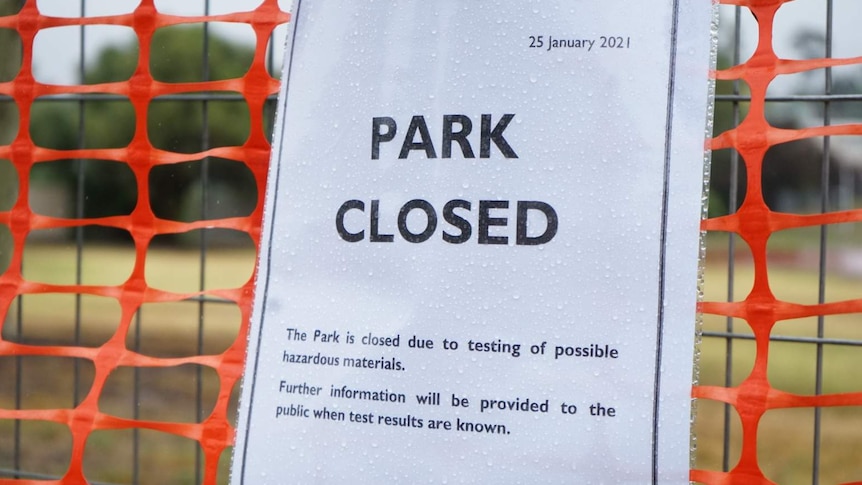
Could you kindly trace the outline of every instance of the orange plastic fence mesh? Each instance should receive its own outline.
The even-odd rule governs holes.
[[[762,167],[765,155],[769,147],[802,139],[827,136],[862,135],[862,124],[827,126],[802,129],[780,129],[770,125],[766,117],[766,90],[772,80],[777,76],[843,65],[862,64],[862,58],[793,60],[779,58],[775,53],[772,40],[777,12],[788,0],[722,0],[723,4],[739,6],[750,9],[758,24],[759,43],[752,57],[741,64],[716,73],[719,80],[742,80],[750,87],[751,102],[747,115],[738,127],[717,135],[712,141],[713,150],[728,148],[736,150],[742,159],[748,175],[743,204],[735,214],[706,220],[702,227],[708,231],[724,231],[737,234],[750,248],[754,265],[754,282],[750,292],[744,300],[729,302],[704,302],[701,307],[703,313],[738,318],[747,322],[755,336],[756,350],[753,369],[738,387],[694,386],[693,397],[727,403],[737,410],[742,426],[742,451],[738,464],[729,471],[693,470],[690,478],[698,483],[715,484],[744,484],[749,485],[773,483],[764,473],[758,455],[759,425],[762,417],[771,410],[808,407],[862,406],[862,393],[799,395],[781,391],[771,386],[767,374],[771,334],[776,322],[804,317],[859,313],[862,309],[862,299],[809,305],[779,300],[770,289],[770,274],[767,262],[767,242],[775,232],[790,229],[862,221],[862,209],[811,215],[773,212],[765,203],[762,191]]]
[[[87,483],[82,466],[87,439],[94,431],[133,428],[157,430],[197,441],[205,454],[204,483],[216,483],[218,463],[224,449],[233,443],[233,428],[227,417],[230,394],[241,375],[247,327],[245,322],[232,345],[224,353],[176,359],[159,359],[134,352],[126,347],[126,337],[135,314],[143,303],[179,301],[204,294],[236,302],[246,323],[250,312],[254,276],[240,287],[185,294],[162,291],[149,286],[144,271],[148,247],[155,236],[215,227],[245,231],[258,243],[269,148],[262,121],[265,98],[277,91],[278,83],[265,68],[266,41],[274,28],[290,19],[275,0],[265,0],[252,11],[213,16],[183,17],[161,14],[151,0],[143,0],[132,14],[92,18],[58,18],[41,15],[36,0],[28,0],[17,15],[0,17],[0,28],[17,30],[23,42],[23,67],[12,81],[0,83],[0,95],[12,97],[19,111],[19,132],[11,144],[0,146],[0,159],[10,159],[17,171],[19,192],[15,206],[0,215],[0,223],[10,229],[15,246],[7,271],[0,276],[0,316],[5,316],[18,296],[51,292],[102,296],[116,299],[122,307],[122,320],[113,338],[99,347],[31,346],[0,339],[0,356],[60,356],[87,359],[95,364],[95,379],[78,406],[68,409],[17,410],[0,408],[0,419],[49,421],[67,426],[73,435],[72,463],[61,480],[0,479],[0,484],[50,483]],[[737,233],[749,246],[754,259],[755,279],[751,292],[743,301],[702,303],[703,313],[745,319],[756,337],[755,367],[739,387],[695,386],[694,397],[728,403],[737,410],[743,425],[743,448],[739,463],[730,471],[692,470],[692,481],[711,484],[769,484],[758,463],[758,422],[768,410],[797,407],[862,405],[862,393],[810,396],[789,394],[772,388],[767,378],[769,336],[777,321],[808,316],[862,313],[862,299],[825,304],[804,305],[776,299],[770,290],[766,253],[767,240],[774,232],[790,228],[862,221],[862,210],[813,215],[798,215],[770,211],[761,192],[761,164],[770,146],[810,137],[849,135],[862,135],[862,125],[829,126],[796,130],[779,129],[769,125],[765,116],[766,88],[775,76],[847,64],[862,64],[862,58],[794,61],[777,58],[772,48],[773,19],[785,0],[723,0],[724,4],[748,7],[758,19],[760,40],[754,56],[743,64],[717,73],[718,80],[745,80],[751,92],[750,110],[741,125],[713,139],[712,149],[733,148],[743,157],[748,176],[744,203],[737,213],[704,221],[704,230]],[[123,229],[133,235],[137,259],[131,277],[119,286],[50,285],[24,279],[22,271],[23,248],[28,235],[36,230],[93,224]],[[260,191],[256,210],[247,217],[183,223],[156,218],[149,205],[148,176],[152,167],[199,159],[208,155],[242,161],[253,172]],[[221,388],[213,411],[200,423],[173,423],[119,418],[99,411],[98,400],[108,376],[119,367],[172,367],[190,363],[210,367],[218,373]],[[138,179],[138,204],[130,215],[88,220],[53,218],[34,213],[29,206],[29,172],[35,163],[69,158],[117,160],[127,163]],[[106,24],[132,27],[139,38],[140,55],[136,71],[128,82],[75,86],[57,86],[38,83],[33,76],[33,43],[38,30],[60,26]],[[251,25],[257,37],[254,62],[242,78],[211,82],[167,84],[154,81],[150,73],[150,40],[156,29],[170,25],[207,21],[236,22]],[[215,148],[202,153],[178,154],[154,148],[147,139],[147,107],[153,98],[167,94],[234,90],[242,94],[248,104],[251,120],[251,134],[242,146]],[[58,151],[35,146],[29,130],[31,108],[35,99],[44,95],[98,92],[127,96],[135,108],[137,129],[131,143],[123,149]]]
[[[0,17],[0,28],[17,30],[23,44],[23,67],[11,82],[0,83],[0,94],[14,98],[19,114],[19,132],[10,145],[0,146],[0,159],[11,160],[18,174],[19,197],[10,211],[0,212],[0,224],[10,228],[15,247],[7,271],[0,276],[0,317],[6,316],[17,296],[45,293],[96,295],[116,299],[122,307],[122,320],[113,337],[100,347],[36,346],[0,340],[0,356],[39,356],[74,357],[91,361],[95,367],[95,379],[78,406],[68,409],[0,409],[0,419],[49,421],[69,427],[73,439],[71,464],[61,480],[0,479],[0,483],[86,483],[83,465],[86,442],[94,431],[139,428],[173,434],[199,442],[205,458],[203,483],[216,483],[218,464],[224,450],[234,442],[234,427],[228,420],[228,405],[232,389],[241,377],[246,346],[247,325],[243,325],[233,344],[224,353],[163,360],[134,352],[126,347],[126,337],[135,314],[144,303],[173,302],[204,295],[237,302],[244,322],[249,319],[254,277],[240,287],[187,294],[160,291],[150,286],[145,277],[145,264],[151,240],[158,235],[181,233],[204,228],[225,228],[247,232],[257,246],[270,147],[263,125],[265,99],[278,90],[278,81],[268,73],[265,62],[268,39],[275,27],[288,21],[290,15],[280,9],[276,0],[265,0],[252,11],[196,17],[166,15],[158,11],[153,0],[142,0],[132,13],[117,16],[84,18],[58,18],[41,14],[36,0],[28,0],[17,15]],[[31,231],[96,224],[128,231],[134,240],[136,259],[133,272],[126,282],[117,286],[50,285],[26,280],[21,272],[24,244]],[[199,159],[209,156],[241,161],[251,170],[260,189],[256,211],[245,217],[183,223],[157,218],[149,206],[148,176],[153,167]],[[179,423],[124,419],[100,411],[98,402],[107,378],[121,366],[166,368],[195,363],[216,370],[220,380],[220,389],[214,410],[200,423]],[[46,217],[33,212],[28,204],[31,167],[39,162],[74,158],[112,160],[127,163],[136,176],[138,203],[130,215],[85,220]],[[133,27],[141,51],[136,70],[129,81],[95,85],[63,86],[42,84],[33,77],[33,42],[39,30],[53,27],[104,24]],[[151,40],[155,30],[171,25],[214,21],[250,24],[257,38],[253,64],[244,77],[210,82],[168,84],[155,81],[150,72]],[[251,122],[250,136],[242,146],[219,147],[201,153],[183,154],[158,150],[148,140],[147,120],[149,103],[156,97],[167,94],[228,91],[240,92],[248,104]],[[34,144],[30,131],[31,108],[36,98],[50,94],[107,93],[128,97],[135,109],[136,132],[129,146],[119,149],[50,150]]]

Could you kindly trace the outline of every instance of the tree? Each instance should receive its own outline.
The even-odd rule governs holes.
[[[244,144],[249,132],[250,120],[247,106],[240,100],[173,100],[156,98],[149,104],[147,117],[149,141],[157,148],[182,153],[195,153],[210,147]],[[37,145],[57,149],[125,147],[134,135],[136,113],[128,100],[46,101],[34,102],[31,126],[32,136]],[[252,49],[236,44],[216,35],[208,34],[206,56],[204,50],[204,29],[200,26],[176,26],[157,30],[152,41],[150,71],[155,80],[163,82],[192,82],[240,77],[249,69],[253,55]],[[84,203],[83,217],[129,214],[134,207],[137,197],[134,176],[127,165],[113,161],[83,161],[83,169],[76,161],[35,168],[33,176],[45,183],[60,184],[74,194],[79,179],[78,174],[83,174]],[[188,208],[200,203],[188,197],[201,183],[203,163],[183,163],[175,165],[156,167],[149,173],[150,204],[157,216],[175,220],[192,220],[200,217]],[[218,216],[244,215],[252,211],[257,199],[255,182],[249,170],[241,163],[211,158],[207,161],[209,182],[213,189],[235,192],[226,196],[236,200],[232,210]],[[104,48],[93,63],[85,69],[83,84],[93,84],[124,81],[130,78],[138,63],[138,44],[134,42]]]
[[[712,152],[709,183],[709,216],[714,217],[731,213],[731,199],[730,195],[733,176],[733,165],[731,149]],[[713,135],[716,136],[733,128],[736,122],[742,121],[747,113],[747,103],[738,103],[735,111],[733,102],[716,101],[715,105],[713,123]],[[747,86],[743,83],[739,83],[735,86],[733,82],[725,81],[718,81],[715,88],[717,96],[739,94],[746,94]],[[737,210],[744,198],[746,176],[743,162],[739,160],[736,167],[738,192],[733,210]],[[727,53],[720,53],[717,64],[718,69],[724,69],[732,65]]]
[[[15,31],[8,29],[0,29],[0,82],[7,82],[13,79],[20,70],[22,59],[22,47],[20,38]],[[10,161],[0,159],[0,211],[5,211],[11,209],[17,197],[17,173]],[[0,145],[9,144],[18,132],[18,112],[11,98],[0,96]],[[0,225],[0,273],[4,272],[8,266],[11,255],[12,243],[10,230],[4,226]],[[0,16],[10,15],[18,12],[20,5],[19,0],[0,0]]]
[[[762,168],[762,194],[767,205],[774,210],[791,210],[795,212],[809,212],[819,210],[820,204],[818,195],[821,191],[823,147],[819,140],[807,139],[770,147],[764,158]],[[822,124],[824,117],[824,104],[820,102],[795,102],[791,103],[772,103],[767,106],[770,124],[781,128],[791,129]],[[729,193],[731,184],[731,150],[721,150],[713,153],[710,182],[710,217],[730,213]],[[858,147],[846,147],[848,137],[836,137],[832,142],[831,164],[828,183],[833,189],[843,184],[853,187],[859,170],[859,160],[854,166],[852,153],[858,153]],[[830,89],[831,94],[859,94],[862,90],[862,69],[834,69]],[[803,30],[797,33],[795,46],[801,58],[817,58],[825,56],[825,37],[820,32]],[[830,102],[830,114],[833,123],[843,123],[862,118],[862,102],[852,101]],[[799,75],[793,94],[823,94],[825,85],[824,70],[815,70]],[[734,127],[732,103],[718,101],[715,106],[714,131],[716,135]],[[744,164],[739,160],[737,181],[739,189],[736,208],[744,200],[746,179]],[[716,91],[719,96],[733,94],[732,82],[717,82]],[[720,69],[731,65],[727,52],[720,52],[718,62]],[[738,110],[740,122],[746,115],[747,103],[741,102]],[[746,85],[740,82],[739,90],[744,96]],[[835,148],[844,143],[843,151]]]
[[[822,163],[824,145],[820,139],[807,139],[775,146],[768,151],[764,160],[763,179],[764,198],[772,209],[815,212],[820,210],[822,186],[826,183],[830,188],[829,210],[852,208],[856,183],[862,163],[858,156],[860,146],[854,137],[833,137],[830,144],[830,160],[828,180],[824,180]],[[810,95],[858,95],[862,90],[862,69],[858,65],[833,68],[827,84],[826,69],[811,70],[796,76],[793,94]],[[793,129],[802,127],[823,125],[826,119],[827,103],[817,101],[774,104],[771,114],[773,124],[783,128]],[[794,44],[800,58],[807,59],[821,58],[827,55],[827,39],[821,31],[803,29],[796,33]],[[852,123],[862,119],[862,101],[834,100],[828,103],[829,123],[834,124]]]
[[[22,46],[20,37],[14,30],[2,28],[0,32],[0,82],[8,82],[14,79],[20,70],[22,61]],[[18,112],[13,100],[9,97],[0,95],[0,145],[10,144],[18,132]],[[0,17],[17,13],[20,8],[19,0],[0,0]],[[9,198],[15,196],[6,189],[5,184],[0,183],[0,208],[10,205]],[[7,180],[15,175],[10,164],[0,163],[0,180]]]

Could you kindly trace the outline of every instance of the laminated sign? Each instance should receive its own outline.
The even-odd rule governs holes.
[[[709,98],[713,2],[658,0],[366,0],[295,0],[290,23],[267,192],[258,281],[232,468],[232,484],[289,483],[494,483],[688,483],[690,451],[690,401],[697,300],[701,208]]]

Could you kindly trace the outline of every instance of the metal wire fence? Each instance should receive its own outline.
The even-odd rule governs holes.
[[[259,226],[272,114],[268,105],[277,88],[275,60],[288,16],[276,1],[236,3],[214,2],[59,2],[4,2],[0,30],[9,35],[3,51],[22,54],[0,82],[1,105],[13,114],[0,137],[4,203],[0,210],[0,245],[3,298],[0,355],[0,483],[52,481],[102,483],[227,483],[237,394],[253,280],[257,231]],[[70,73],[55,68],[70,58],[76,58]],[[235,39],[238,25],[253,35]]]
[[[125,2],[0,0],[0,35],[6,35],[0,54],[7,64],[0,77],[0,318],[0,469],[0,483],[35,483],[53,480],[96,483],[226,483],[258,237],[276,78],[288,2],[271,1],[178,3],[138,0]],[[852,142],[861,135],[862,90],[848,73],[834,74],[834,47],[853,48],[835,37],[835,16],[854,9],[848,0],[817,0],[819,27],[809,27],[806,48],[822,49],[812,57],[823,62],[798,71],[822,73],[799,80],[791,89],[767,91],[747,76],[773,61],[764,45],[796,26],[771,15],[787,7],[775,2],[729,2],[721,6],[720,67],[716,105],[716,134],[734,134],[714,141],[710,218],[706,223],[705,316],[700,356],[699,411],[693,427],[697,443],[691,480],[701,483],[839,483],[862,480],[860,428],[857,349],[862,344],[854,247],[858,247],[856,184],[861,160]],[[846,396],[841,401],[816,400],[790,406],[768,404],[776,388],[798,396]],[[768,137],[801,132],[789,150],[773,140],[762,144],[762,160],[751,157],[751,147]],[[800,125],[831,127],[838,115],[852,130],[799,132]],[[103,26],[126,26],[133,38],[101,33]],[[242,39],[225,26],[250,26],[252,35]],[[772,213],[790,214],[803,224],[783,225]],[[62,29],[67,35],[52,43],[39,35]],[[774,299],[757,292],[768,274]],[[72,74],[46,68],[43,63],[65,63]],[[806,311],[794,313],[787,309],[800,298]],[[755,124],[759,115],[770,119],[770,127]],[[172,43],[187,44],[189,52],[177,52]],[[198,71],[175,80],[170,73]],[[129,64],[119,74],[107,68]]]
[[[721,439],[721,451],[708,448],[697,453],[695,480],[733,475],[751,483],[843,483],[862,479],[857,457],[861,449],[858,433],[848,432],[860,419],[858,390],[851,373],[862,341],[857,321],[858,275],[855,265],[858,253],[856,184],[860,159],[857,149],[862,91],[857,81],[860,52],[850,45],[847,31],[841,33],[842,44],[836,41],[836,11],[853,16],[850,2],[828,0],[801,5],[795,15],[808,15],[805,28],[795,27],[792,16],[775,14],[790,10],[790,3],[760,2],[760,10],[749,11],[755,2],[723,6],[720,65],[724,61],[728,80],[719,82],[716,99],[717,137],[726,131],[751,138],[723,144],[731,153],[714,152],[713,175],[727,178],[713,181],[713,189],[722,188],[727,212],[712,214],[705,228],[718,228],[741,209],[757,207],[736,219],[750,228],[724,224],[721,233],[707,233],[707,265],[716,264],[706,278],[707,298],[702,350],[702,384],[736,390],[722,397],[721,411],[711,408],[698,419],[703,430],[705,420],[719,418],[722,424],[709,436]],[[796,56],[787,56],[788,49],[774,40],[793,35]],[[794,393],[784,404],[768,399],[775,390]],[[789,215],[796,223],[781,227],[770,212]],[[780,89],[782,74],[798,73],[789,88]],[[807,311],[785,312],[785,303],[808,305]],[[794,136],[767,140],[781,130]],[[721,360],[719,375],[708,364]],[[780,50],[788,58],[801,61],[784,61],[775,53]],[[755,128],[759,116],[769,121]],[[782,71],[782,62],[797,65]],[[858,71],[834,71],[850,66]],[[750,160],[740,156],[745,147]],[[835,57],[837,46],[845,53]],[[839,120],[843,128],[831,128]],[[723,267],[721,278],[714,270]],[[737,311],[745,306],[753,312]]]

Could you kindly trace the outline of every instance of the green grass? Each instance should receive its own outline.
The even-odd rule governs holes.
[[[198,325],[203,323],[203,354],[216,354],[225,350],[237,337],[241,323],[240,309],[233,303],[204,303],[202,321],[198,301],[144,304],[132,322],[125,340],[127,348],[156,357],[177,357],[198,355]],[[103,344],[117,333],[123,314],[117,299],[84,294],[80,298],[80,338],[76,341],[75,295],[59,293],[29,294],[11,308],[3,328],[3,339],[38,345],[79,345],[95,347]],[[90,480],[118,483],[132,482],[133,442],[139,443],[139,477],[140,483],[193,484],[195,456],[199,447],[196,442],[167,434],[139,429],[137,438],[130,430],[95,431],[89,438],[84,453],[84,473]],[[121,417],[180,422],[195,422],[197,367],[187,365],[169,368],[119,368],[110,375],[98,400],[99,411]],[[79,401],[88,395],[94,379],[94,365],[86,359],[29,356],[0,358],[0,408],[14,408],[17,393],[24,409],[73,408],[76,387]],[[20,470],[63,476],[70,462],[72,442],[67,426],[37,421],[20,423]],[[193,250],[154,248],[148,251],[145,272],[149,286],[181,293],[193,293],[200,289],[200,254]],[[24,253],[23,276],[30,281],[55,284],[72,284],[76,281],[74,245],[28,245]],[[112,246],[86,246],[83,252],[82,283],[92,285],[119,285],[127,280],[134,269],[135,255],[132,247]],[[235,288],[248,282],[255,264],[253,250],[217,249],[207,251],[205,289]],[[221,384],[213,368],[201,368],[201,406],[204,418],[211,411]],[[14,421],[0,420],[0,469],[13,469]],[[219,482],[227,484],[230,450],[221,456]],[[135,403],[132,395],[136,378],[141,398]],[[22,376],[20,394],[14,385],[19,370]],[[232,389],[235,402],[238,389]],[[230,412],[235,416],[235,403]]]
[[[812,482],[814,430],[814,408],[772,410],[765,414],[758,428],[758,462],[769,479],[781,484],[807,484]],[[862,479],[862,433],[862,407],[822,408],[820,483],[843,483]],[[815,395],[817,351],[816,345],[784,342],[771,342],[769,350],[768,380],[773,388],[804,395]],[[816,266],[796,259],[789,261],[803,266],[788,266],[786,259],[776,258],[769,263],[770,288],[779,300],[813,305],[818,299],[818,278]],[[696,468],[722,470],[725,412],[723,404],[703,400],[698,403],[698,412],[695,427],[698,447]],[[862,347],[826,345],[823,352],[823,393],[862,392],[859,370],[862,365]],[[727,340],[719,338],[705,338],[701,347],[699,367],[701,384],[723,386],[726,378]],[[826,274],[826,302],[862,298],[862,277],[832,266]],[[720,253],[711,253],[707,259],[704,289],[704,301],[728,301],[727,258]],[[751,340],[734,340],[731,345],[731,385],[738,385],[750,374],[755,358],[755,345]],[[862,341],[862,321],[857,314],[829,316],[823,319],[825,337]],[[818,322],[816,317],[778,322],[771,335],[813,337],[817,335]],[[753,268],[743,259],[734,269],[732,301],[742,301],[752,288]],[[738,462],[741,448],[741,426],[736,411],[730,408],[729,464],[731,468]],[[727,332],[727,318],[704,314],[704,331]],[[746,321],[734,319],[731,326],[734,333],[752,334]]]
[[[197,353],[197,337],[199,321],[199,303],[191,301],[144,303],[132,321],[127,337],[127,347],[158,357],[193,355]],[[29,294],[11,309],[3,332],[4,338],[19,339],[17,324],[19,312],[23,323],[20,338],[60,345],[75,344],[75,295],[60,293]],[[201,288],[199,251],[153,248],[148,251],[144,273],[149,287],[183,294],[198,292]],[[74,245],[28,245],[23,256],[23,277],[29,281],[52,284],[68,285],[76,282],[76,254]],[[135,264],[135,254],[133,246],[85,246],[82,256],[81,283],[85,285],[118,286],[127,281],[131,275]],[[99,346],[114,335],[122,319],[121,303],[115,298],[83,294],[80,298],[80,345]],[[209,290],[241,287],[251,278],[255,263],[254,251],[233,249],[212,249],[207,252],[203,288]],[[206,303],[203,308],[204,353],[220,353],[231,343],[239,331],[241,314],[239,309],[234,303]]]

